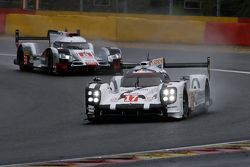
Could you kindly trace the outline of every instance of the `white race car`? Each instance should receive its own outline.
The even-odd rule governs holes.
[[[69,32],[53,30],[49,30],[47,37],[42,37],[20,36],[19,31],[20,30],[16,30],[15,38],[16,42],[17,50],[17,55],[14,64],[19,65],[21,71],[30,71],[34,69],[41,69],[46,71],[51,74],[54,73],[62,73],[73,72],[77,71],[85,73],[91,72],[106,71],[117,73],[121,72],[121,49],[114,47],[104,47],[100,49],[100,54],[95,54],[94,49],[92,43],[90,43],[84,38],[80,36],[80,32]],[[42,40],[47,41],[47,46],[44,47]]]
[[[211,103],[210,96],[209,75],[210,77],[210,59],[208,58],[206,63],[165,63],[164,58],[160,58],[150,61],[146,61],[137,66],[129,70],[122,76],[115,76],[112,78],[110,83],[101,83],[101,80],[97,78],[87,86],[85,95],[86,103],[86,113],[88,121],[99,121],[102,117],[117,116],[130,116],[155,115],[165,117],[172,117],[178,119],[183,119],[188,117],[192,112],[196,111],[200,108],[207,111]],[[208,76],[203,74],[198,74],[186,76],[183,76],[181,80],[177,81],[171,81],[168,74],[164,68],[189,68],[202,68],[206,67],[208,70]],[[130,64],[129,67],[134,66]]]

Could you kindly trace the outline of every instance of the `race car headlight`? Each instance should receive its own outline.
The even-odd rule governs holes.
[[[71,56],[70,55],[60,54],[60,58],[62,59],[66,59],[69,60]]]
[[[89,97],[88,100],[88,102],[93,102],[94,99],[91,97]]]
[[[169,97],[169,101],[173,102],[173,100],[174,102],[176,97],[172,95]]]
[[[113,55],[109,55],[108,58],[108,62],[113,62],[113,60],[121,59],[121,54],[117,54]]]
[[[174,87],[167,87],[163,89],[161,95],[162,101],[166,104],[170,104],[175,102],[177,98],[177,89]]]
[[[167,96],[169,95],[169,89],[165,89],[163,92],[164,95]]]
[[[69,55],[65,55],[65,59],[70,59],[70,56]]]
[[[170,99],[167,97],[163,97],[163,101],[166,102]]]
[[[99,102],[99,98],[95,98],[93,99],[95,103],[98,103]]]
[[[92,91],[88,91],[88,96],[90,96],[94,93]]]
[[[101,98],[101,94],[100,90],[95,90],[91,89],[93,90],[89,89],[91,90],[87,90],[86,99],[87,97],[87,102],[90,104],[96,105],[99,104]]]
[[[93,96],[95,97],[99,97],[100,96],[100,92],[97,90],[93,92]]]

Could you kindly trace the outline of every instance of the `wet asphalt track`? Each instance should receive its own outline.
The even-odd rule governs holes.
[[[8,39],[4,38],[0,40],[0,155],[0,165],[27,162],[102,155],[149,150],[225,142],[250,139],[250,90],[249,86],[250,80],[250,75],[244,74],[217,72],[211,72],[211,92],[214,103],[209,113],[201,113],[193,115],[190,119],[183,121],[172,121],[164,122],[157,120],[134,120],[118,122],[114,122],[94,125],[82,120],[81,112],[84,112],[84,88],[93,76],[52,76],[39,72],[28,73],[19,71],[17,66],[13,65],[13,57],[4,54],[15,54],[14,42]],[[210,56],[212,61],[212,68],[231,70],[250,71],[250,55],[246,54],[218,53],[207,52],[203,53],[199,52],[191,52],[143,49],[122,48],[124,59],[129,61],[138,60],[144,60],[148,51],[150,52],[152,58],[157,57],[165,56],[169,62],[196,61],[206,60],[206,56]],[[190,166],[194,166],[195,162],[201,164],[210,162],[212,158],[196,157],[196,158],[167,161],[153,161],[148,164],[150,166],[158,166],[166,164],[184,166],[189,166],[186,162],[197,158]],[[220,162],[224,165],[227,158],[235,163],[240,162],[244,165],[250,163],[249,155],[246,160],[238,154],[229,158],[225,156]],[[183,73],[183,70],[170,70],[170,75],[174,78]],[[199,72],[199,70],[186,70],[183,74],[194,73]],[[111,76],[102,76],[107,81]],[[146,162],[143,163],[139,165],[146,166]]]

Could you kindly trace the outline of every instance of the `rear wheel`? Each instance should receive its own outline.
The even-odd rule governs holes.
[[[19,69],[22,71],[32,71],[33,69],[34,68],[30,65],[29,65],[28,61],[28,57],[25,57],[24,54],[22,47],[19,47],[18,50],[17,54],[19,63]]]
[[[113,62],[111,64],[111,69],[113,74],[122,74],[121,61],[120,59],[116,59],[118,60],[113,60]]]
[[[207,112],[208,112],[210,103],[210,90],[209,83],[210,82],[206,81],[205,90],[205,102],[203,108],[204,111]]]

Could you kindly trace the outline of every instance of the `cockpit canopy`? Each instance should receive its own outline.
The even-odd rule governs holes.
[[[125,75],[124,76],[121,81],[121,87],[146,87],[157,86],[162,83],[166,83],[170,80],[167,74],[163,74],[152,71],[132,71],[134,72],[130,72]]]
[[[53,45],[55,48],[59,48],[72,49],[77,49],[81,50],[90,49],[90,47],[88,43],[86,42],[66,42],[56,41],[56,43],[55,41]]]

